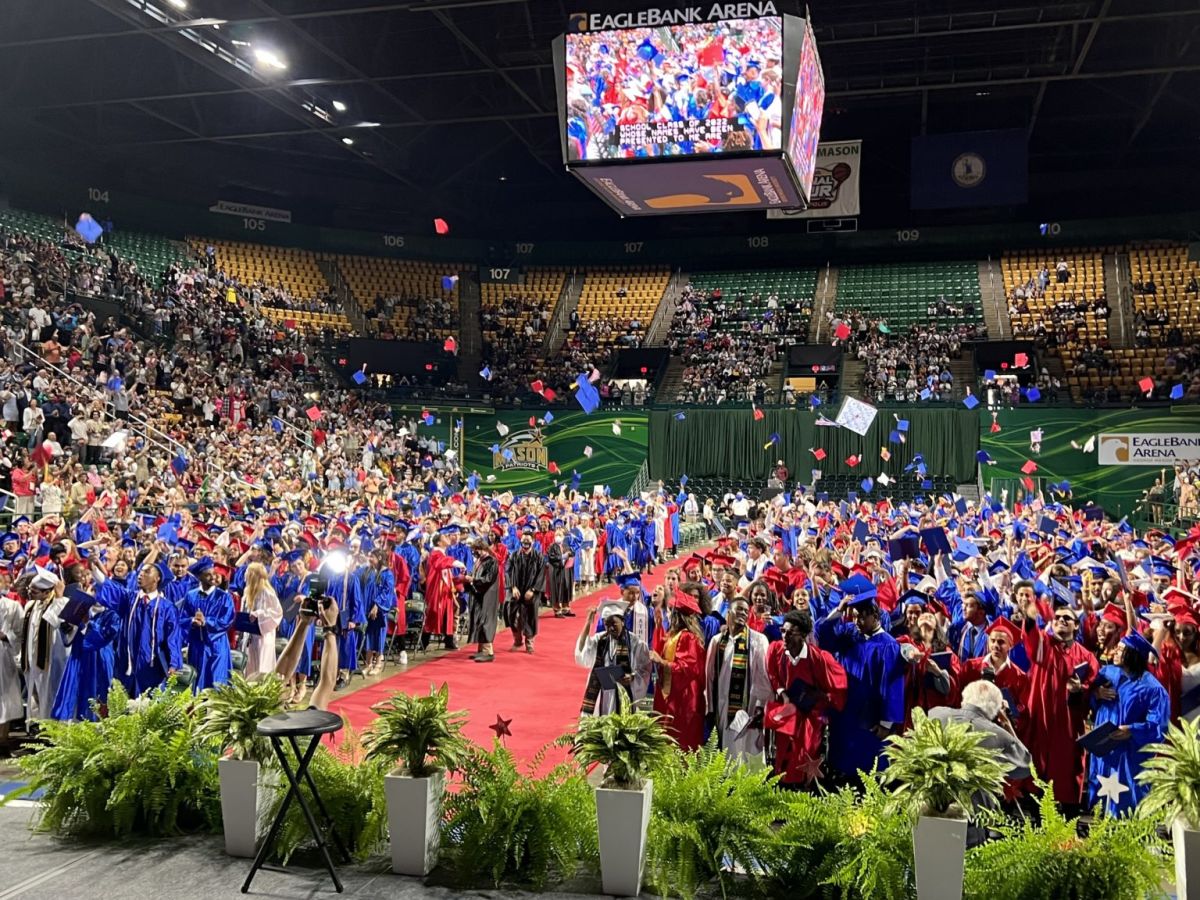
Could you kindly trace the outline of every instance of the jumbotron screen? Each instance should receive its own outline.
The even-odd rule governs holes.
[[[567,161],[571,162],[743,153],[781,150],[783,26],[779,16],[678,25],[566,34]]]
[[[795,100],[789,129],[788,154],[803,189],[804,197],[811,197],[825,94],[823,73],[811,24],[806,21],[798,71]]]

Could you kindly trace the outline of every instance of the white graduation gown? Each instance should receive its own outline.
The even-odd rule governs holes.
[[[23,651],[28,662],[28,669],[25,674],[28,706],[27,717],[31,720],[50,719],[57,690],[65,671],[69,650],[64,643],[57,627],[51,627],[47,635],[51,643],[47,667],[43,669],[37,667],[38,651],[38,640],[40,617],[51,608],[53,598],[43,604],[32,620]]]
[[[630,646],[630,664],[632,671],[632,683],[630,687],[633,701],[636,702],[646,697],[651,671],[651,663],[646,645],[631,635]],[[576,643],[575,659],[577,664],[590,672],[595,665],[599,639],[605,635],[605,631],[592,633],[585,641],[581,651]],[[594,715],[604,715],[617,711],[618,707],[617,690],[600,690],[595,706]],[[610,640],[608,653],[602,664],[606,666],[616,665],[615,644]]]
[[[0,596],[0,631],[7,639],[0,642],[0,724],[20,719],[24,714],[20,677],[19,658],[21,647],[21,635],[23,624],[23,613],[21,605],[7,596]]]
[[[745,762],[763,761],[763,731],[758,728],[747,728],[739,736],[728,724],[729,692],[733,661],[733,642],[726,643],[723,649],[717,649],[723,635],[718,634],[710,641],[706,658],[706,700],[707,712],[715,712],[717,727],[723,728],[721,744],[729,756]],[[748,629],[748,660],[746,713],[752,718],[773,697],[766,669],[766,661],[769,642],[764,634]],[[714,675],[716,682],[716,696],[713,695]]]
[[[263,589],[255,600],[252,609],[261,634],[249,634],[246,651],[246,678],[273,673],[276,663],[275,640],[277,629],[283,617],[283,610],[278,598],[273,590]]]

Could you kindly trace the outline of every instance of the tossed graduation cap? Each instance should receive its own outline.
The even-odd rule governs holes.
[[[439,235],[445,235],[449,233],[450,227],[446,220],[439,218],[435,218],[433,221],[435,232]]]
[[[489,382],[492,378],[492,372],[489,367],[485,365],[479,373],[480,377]]]
[[[81,213],[75,226],[75,231],[88,243],[95,243],[103,233],[103,228],[89,213]]]
[[[974,394],[968,394],[962,401],[963,405],[969,410],[973,410],[978,406],[980,402]],[[928,393],[927,391],[922,391],[923,394]],[[923,399],[927,399],[925,396]]]
[[[352,379],[356,384],[361,385],[367,381],[367,377],[364,371],[358,370],[351,375]]]
[[[315,405],[305,409],[305,414],[310,421],[317,422],[321,417],[321,410]]]
[[[932,392],[927,388],[923,388],[919,394],[920,399],[926,401],[930,400],[932,396]]]
[[[575,397],[585,414],[590,414],[600,407],[601,400],[597,390],[585,374],[579,374],[575,381],[576,390]]]
[[[447,292],[452,291],[459,280],[459,275],[446,275],[442,276],[441,282],[443,290]]]
[[[198,576],[204,571],[213,570],[215,563],[211,556],[205,556],[190,565],[188,569],[189,573]]]
[[[271,423],[272,430],[276,433],[281,433],[283,429],[283,424],[282,420],[277,417],[271,417]]]
[[[683,411],[679,411],[675,413],[674,417],[676,421],[686,421],[686,415]]]

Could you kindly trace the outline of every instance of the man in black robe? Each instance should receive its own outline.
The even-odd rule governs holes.
[[[562,528],[558,527],[554,530],[553,540],[546,549],[546,582],[549,601],[556,617],[566,617],[575,615],[570,609],[573,592],[574,558],[571,550],[565,543]]]
[[[527,525],[522,532],[520,549],[509,557],[506,570],[506,583],[510,592],[504,607],[505,624],[512,630],[514,643],[511,649],[515,651],[524,647],[527,653],[534,653],[534,641],[538,628],[538,617],[545,590],[545,559],[542,553],[535,547],[533,529]]]
[[[478,650],[471,658],[476,662],[490,662],[494,660],[493,644],[499,611],[500,573],[498,559],[493,555],[486,539],[477,537],[471,544],[475,563],[473,572],[464,579],[469,598],[469,618],[468,641],[478,643]]]

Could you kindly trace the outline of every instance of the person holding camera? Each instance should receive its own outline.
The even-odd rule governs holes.
[[[338,675],[339,608],[333,597],[309,597],[301,605],[296,617],[295,627],[285,649],[276,663],[275,672],[286,680],[295,673],[300,659],[305,650],[311,628],[315,626],[321,646],[319,678],[308,708],[324,710],[328,708],[333,696]]]

